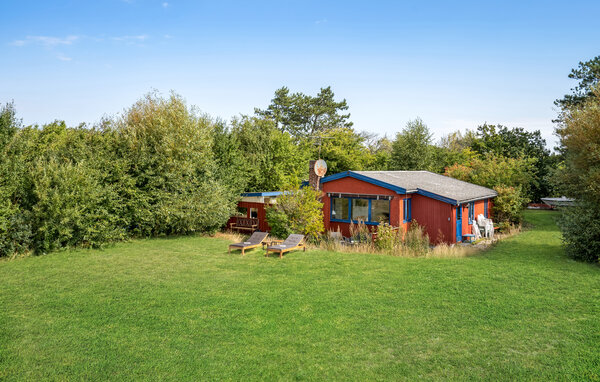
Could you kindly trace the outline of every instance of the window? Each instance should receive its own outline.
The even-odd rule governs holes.
[[[369,221],[369,199],[352,199],[352,206],[351,210],[352,216],[352,220],[357,221],[361,221],[365,222]]]
[[[487,198],[484,202],[484,216],[485,218],[489,218],[488,213],[488,200]]]
[[[375,222],[389,222],[389,200],[371,200],[371,208],[370,217],[371,215],[370,221]]]
[[[468,205],[468,224],[473,224],[474,216],[474,202],[470,202]]]
[[[258,218],[258,209],[256,208],[250,208],[250,218]]]
[[[361,221],[368,224],[378,224],[383,221],[389,223],[390,205],[390,200],[385,200],[344,197],[332,197],[331,201],[330,218],[332,221],[355,222]]]
[[[349,220],[349,199],[345,198],[332,198],[331,219],[340,220]]]
[[[411,209],[412,200],[410,199],[404,199],[403,202],[403,221],[404,223],[409,222],[411,222],[412,218],[412,207]]]
[[[462,218],[462,210],[463,206],[462,205],[458,205],[457,209],[456,210],[456,218],[457,220],[461,220]]]
[[[239,207],[238,205],[235,216],[243,217],[247,217],[247,213],[248,209],[245,207]]]

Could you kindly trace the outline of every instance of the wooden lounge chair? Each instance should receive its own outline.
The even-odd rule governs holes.
[[[266,250],[265,256],[268,256],[269,252],[274,252],[279,253],[279,257],[282,258],[283,253],[288,252],[293,250],[297,250],[303,248],[306,252],[306,247],[304,243],[304,235],[296,234],[292,234],[283,242],[268,246]]]
[[[255,248],[261,246],[269,234],[266,232],[254,232],[248,239],[247,241],[233,244],[229,245],[228,251],[230,254],[232,249],[241,249],[243,255],[245,254],[245,250]]]

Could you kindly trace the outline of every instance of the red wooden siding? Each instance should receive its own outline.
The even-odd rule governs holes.
[[[456,222],[454,218],[453,209],[451,205],[425,196],[414,194],[412,200],[412,217],[419,225],[424,226],[427,233],[432,243],[447,242],[455,242],[455,232],[454,227]]]
[[[259,230],[266,232],[270,231],[270,227],[268,225],[266,218],[266,206],[264,203],[248,202],[241,201],[237,203],[239,207],[247,208],[247,212],[246,217],[250,218],[250,208],[256,208],[258,213],[259,225]],[[229,228],[229,224],[235,221],[235,217],[231,217],[227,224],[227,228]]]
[[[411,198],[411,195],[399,195],[394,191],[353,178],[344,178],[334,181],[323,183],[323,190],[324,196],[322,200],[324,204],[323,208],[325,231],[339,231],[345,236],[350,236],[350,223],[330,221],[330,197],[327,196],[327,193],[342,193],[365,194],[388,195],[393,197],[390,201],[390,224],[395,227],[402,226],[406,231],[407,225],[402,222],[403,212],[403,206],[402,199],[407,198]],[[376,230],[376,226],[369,226],[372,230]],[[414,205],[412,209],[414,213]]]

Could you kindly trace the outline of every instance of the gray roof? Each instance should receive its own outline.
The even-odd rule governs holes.
[[[377,181],[382,182],[405,189],[407,193],[413,192],[424,191],[423,194],[430,193],[450,199],[459,203],[463,203],[475,200],[490,198],[497,196],[497,192],[492,189],[466,182],[446,176],[426,171],[350,171],[353,173],[368,177]]]

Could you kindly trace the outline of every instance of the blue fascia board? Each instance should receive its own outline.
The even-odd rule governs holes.
[[[431,198],[437,200],[453,205],[459,205],[458,201],[453,199],[449,198],[433,193],[420,189],[418,189],[417,194]]]
[[[241,196],[247,197],[251,197],[270,196],[277,196],[282,194],[282,192],[278,191],[274,191],[272,192],[256,192],[242,193]]]
[[[353,220],[334,219],[330,219],[330,222],[347,223],[349,224],[352,223],[356,224],[361,223],[367,225],[377,225],[381,224],[379,222],[361,221],[361,222]]]
[[[394,191],[399,194],[405,194],[408,192],[404,188],[397,186],[381,181],[372,178],[365,175],[362,175],[351,171],[347,171],[337,174],[331,175],[320,180],[321,183],[324,183],[348,177],[354,178],[374,185]]]

